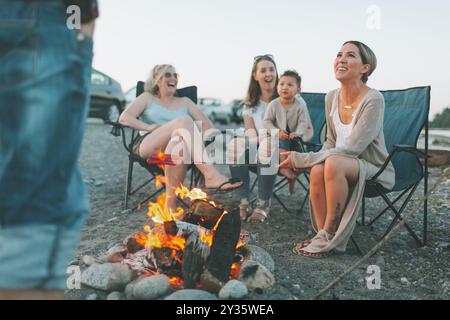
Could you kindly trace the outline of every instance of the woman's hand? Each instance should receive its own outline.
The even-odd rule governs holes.
[[[292,165],[292,152],[290,151],[288,152],[281,152],[280,155],[286,157],[286,159],[279,164],[279,169],[286,168],[294,169],[293,170],[294,172],[299,173],[303,171],[305,169],[299,168],[297,168]]]
[[[281,152],[280,155],[287,158],[279,164],[279,169],[287,168],[289,169],[293,168],[291,160],[292,158],[292,152],[288,151],[290,152]]]
[[[289,139],[294,139],[299,137],[300,136],[296,133],[290,133],[289,135]]]
[[[289,139],[289,135],[286,131],[280,130],[279,133],[279,139],[281,140],[285,140]]]

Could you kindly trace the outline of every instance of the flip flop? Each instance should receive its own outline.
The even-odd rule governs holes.
[[[227,189],[223,189],[221,188],[227,184],[234,184],[239,182],[243,182],[240,180],[235,178],[231,178],[216,188],[208,188],[205,186],[201,187],[202,190],[210,194],[224,194],[235,190],[241,187],[242,187],[243,183],[235,187]]]

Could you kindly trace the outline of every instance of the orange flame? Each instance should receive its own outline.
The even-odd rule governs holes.
[[[165,206],[166,195],[165,193],[158,197],[156,202],[149,202],[148,204],[149,210],[148,208],[147,216],[151,218],[155,222],[163,223],[165,221],[172,221],[177,220],[183,215],[184,211],[181,207],[178,207],[176,212],[173,212],[171,209],[167,209]]]
[[[177,251],[184,250],[185,244],[185,239],[181,237],[169,235],[159,232],[155,232],[151,230],[149,226],[145,226],[144,229],[147,233],[146,235],[140,234],[136,234],[136,240],[139,244],[144,245],[146,249],[157,248],[169,248],[173,249]],[[174,257],[176,255],[176,251],[175,253]]]
[[[164,184],[166,183],[166,178],[163,176],[159,176],[159,175],[155,177],[155,185],[157,189],[160,189],[163,185]]]
[[[183,280],[179,277],[169,277],[169,282],[171,285],[178,286],[182,286],[183,284]]]
[[[240,270],[241,265],[237,262],[236,262],[234,263],[233,263],[231,267],[231,271],[230,274],[233,279],[234,279],[238,278]]]
[[[186,187],[182,185],[175,190],[176,195],[183,199],[187,197],[188,198],[192,201],[195,200],[203,200],[207,199],[207,194],[200,189],[196,188],[190,190]]]

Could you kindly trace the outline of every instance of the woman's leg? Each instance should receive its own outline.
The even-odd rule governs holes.
[[[322,163],[316,165],[312,167],[310,174],[310,199],[311,203],[312,211],[313,212],[317,230],[323,229],[325,223],[327,210],[326,195],[325,183],[324,172],[324,164]]]
[[[344,157],[332,156],[325,161],[324,172],[326,195],[326,219],[323,228],[329,233],[334,234],[338,228],[345,207],[348,199],[349,187],[355,184],[359,177],[359,165],[358,160]]]
[[[271,204],[271,199],[273,192],[275,182],[277,174],[271,175],[262,175],[261,172],[261,168],[262,167],[258,166],[258,197],[260,201],[264,201],[265,203],[266,208],[269,208]]]

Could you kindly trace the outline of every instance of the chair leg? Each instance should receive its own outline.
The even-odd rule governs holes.
[[[128,203],[131,187],[132,181],[132,177],[134,162],[133,160],[129,159],[129,164],[128,168],[126,184],[125,189],[124,209],[124,210],[128,209]]]
[[[273,195],[275,198],[286,211],[286,212],[291,213],[291,212],[284,204],[276,193],[274,191]]]
[[[355,241],[353,236],[351,236],[350,239],[353,244],[357,250],[360,255],[362,256],[364,255],[362,251],[356,241]]]

